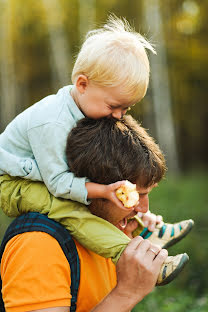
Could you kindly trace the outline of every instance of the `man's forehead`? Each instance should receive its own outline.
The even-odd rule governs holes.
[[[146,188],[144,187],[142,187],[137,184],[137,188],[136,186],[137,191],[141,194],[147,194],[154,188],[158,186],[158,184],[157,183],[153,184],[153,185]]]

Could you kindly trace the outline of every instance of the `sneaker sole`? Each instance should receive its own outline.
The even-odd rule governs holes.
[[[186,264],[189,260],[189,256],[185,253],[184,253],[177,267],[168,277],[164,279],[164,281],[158,284],[155,285],[158,286],[162,286],[166,285],[176,278],[178,275],[183,269]]]
[[[190,220],[190,222],[188,226],[184,232],[179,236],[178,237],[173,239],[165,244],[162,248],[166,249],[170,247],[178,242],[188,234],[191,230],[193,228],[194,222],[193,220]]]

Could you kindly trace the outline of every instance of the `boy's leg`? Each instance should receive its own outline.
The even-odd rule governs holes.
[[[191,220],[184,220],[173,224],[163,223],[156,225],[156,228],[154,232],[149,232],[152,233],[148,238],[152,243],[160,245],[163,248],[168,248],[173,245],[175,244],[185,237],[191,230],[194,224],[194,221],[190,219]],[[148,237],[148,232],[146,231],[142,233],[145,239],[146,237],[147,235]]]
[[[148,239],[149,240],[154,244],[161,246],[163,248],[167,248],[173,245],[179,241],[187,235],[191,230],[194,224],[194,221],[190,219],[191,220],[185,220],[177,223],[171,224],[162,222],[156,225],[156,229],[152,232],[147,229],[149,228],[145,228],[142,221],[139,217],[135,216],[134,218],[136,219],[138,223],[138,227],[133,233],[134,237],[138,235],[142,236],[144,239]]]
[[[39,212],[60,223],[69,230],[71,234],[81,245],[106,258],[112,258],[113,262],[116,263],[120,257],[121,254],[131,239],[127,236],[115,226],[103,219],[91,214],[87,207],[80,203],[65,199],[57,198],[50,194],[43,182],[36,182],[16,177],[12,177],[5,175],[0,177],[0,205],[5,214],[11,217],[15,217],[28,212]]]
[[[164,263],[163,264],[160,271],[157,282],[156,286],[163,286],[169,283],[177,277],[180,272],[181,272],[188,261],[189,259],[188,255],[185,253],[183,254],[179,254],[175,256],[168,256]]]

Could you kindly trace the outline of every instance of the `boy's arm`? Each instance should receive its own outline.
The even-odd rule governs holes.
[[[28,133],[29,139],[33,153],[38,165],[42,178],[48,189],[55,197],[60,197],[66,199],[70,199],[85,204],[89,204],[88,199],[97,198],[104,198],[108,199],[121,209],[126,209],[121,202],[115,195],[115,190],[120,186],[126,182],[122,181],[108,185],[106,185],[88,182],[87,178],[78,178],[70,171],[66,159],[65,146],[68,132],[59,124],[50,123],[40,127],[30,129]],[[24,178],[33,180],[33,178],[30,174]]]
[[[89,199],[98,198],[108,199],[110,201],[114,204],[119,208],[123,210],[125,210],[129,212],[134,209],[134,207],[128,208],[126,208],[123,204],[117,197],[115,192],[120,186],[125,184],[126,181],[120,181],[107,185],[90,182],[86,182],[86,187]]]
[[[42,178],[39,169],[35,160],[35,159],[24,157],[17,156],[0,147],[0,175],[7,174],[14,176],[22,177],[23,178],[27,176],[28,179],[28,175],[29,173],[31,177],[32,176],[34,181],[42,181]]]
[[[87,178],[79,178],[75,177],[73,173],[69,172],[69,168],[66,161],[65,149],[68,132],[68,130],[58,123],[48,123],[42,126],[30,129],[28,132],[28,136],[33,153],[38,165],[42,178],[48,189],[55,197],[59,197],[74,200],[88,205],[87,196],[87,191],[85,185]],[[28,177],[24,177],[33,180],[32,176],[28,175]]]

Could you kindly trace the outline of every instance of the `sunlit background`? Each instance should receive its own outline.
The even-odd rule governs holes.
[[[177,280],[168,286],[158,289],[135,308],[135,311],[161,311],[188,312],[208,311],[208,249],[207,245],[208,235],[208,201],[206,197],[208,172],[208,138],[208,110],[207,106],[208,72],[208,0],[203,0],[63,0],[0,0],[0,133],[4,130],[7,124],[19,113],[45,96],[56,92],[61,87],[71,83],[70,76],[76,55],[87,31],[103,24],[110,12],[120,16],[126,17],[132,25],[155,45],[157,56],[149,55],[151,66],[151,77],[150,84],[146,97],[129,112],[154,136],[165,154],[169,170],[166,180],[162,182],[160,187],[152,193],[150,209],[154,212],[163,215],[166,222],[175,222],[185,218],[194,218],[196,227],[185,240],[169,250],[172,255],[186,251],[190,256],[190,262]],[[0,236],[2,236],[8,223],[8,220],[1,213]]]

